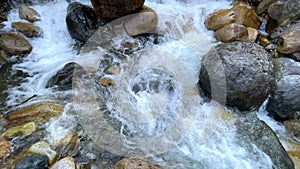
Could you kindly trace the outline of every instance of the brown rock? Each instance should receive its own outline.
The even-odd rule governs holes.
[[[36,131],[37,126],[35,122],[30,122],[17,126],[10,128],[3,133],[3,136],[9,139],[10,139],[20,136],[26,136],[30,135],[35,131]]]
[[[115,83],[112,79],[108,78],[102,78],[99,83],[101,86],[106,87],[114,86],[115,84]]]
[[[300,151],[288,151],[288,153],[290,157],[293,161],[295,166],[295,169],[300,169]]]
[[[277,48],[279,52],[286,54],[290,54],[292,53],[299,52],[300,50],[300,23],[298,23],[296,24],[291,26],[283,31],[277,44]]]
[[[76,169],[75,160],[71,157],[66,157],[62,159],[57,162],[52,166],[51,165],[50,169]]]
[[[39,16],[38,12],[31,8],[30,7],[22,6],[21,8],[20,6],[19,13],[19,17],[22,19],[26,20],[30,22],[38,21],[39,20]]]
[[[162,169],[161,167],[157,165],[152,163],[149,161],[145,159],[137,158],[124,158],[116,163],[116,165],[112,168],[115,169]]]
[[[39,124],[43,124],[48,121],[49,121],[49,119],[53,117],[57,117],[61,115],[61,114],[64,110],[64,106],[62,105],[57,104],[53,103],[39,103],[41,104],[34,105],[27,107],[14,111],[8,115],[6,119],[9,123],[33,121],[37,122]]]
[[[138,13],[133,15],[132,18],[130,15],[130,19],[126,20],[124,24],[124,28],[126,32],[129,36],[136,36],[141,34],[150,33],[154,31],[155,30],[158,23],[158,19],[157,15],[154,10],[146,6],[143,6],[142,10]]]
[[[247,27],[248,37],[249,40],[254,42],[257,38],[258,36],[258,31],[256,29],[249,27]]]
[[[245,26],[233,23],[230,24],[225,26],[215,32],[215,38],[220,41],[225,42],[241,41],[245,41],[248,40],[248,32],[246,27]]]
[[[79,143],[79,139],[76,134],[72,133],[68,135],[60,141],[56,149],[56,150],[59,154],[59,157],[74,156],[78,153]]]
[[[4,158],[8,156],[11,151],[11,149],[10,142],[3,137],[0,136],[0,161]]]
[[[9,53],[9,54],[14,55],[24,55],[29,54],[32,50],[32,45],[22,36],[18,34],[10,33],[5,33],[0,35],[0,48],[1,48]]]
[[[7,16],[0,14],[0,23],[6,21],[7,21]]]
[[[13,22],[12,25],[12,27],[16,29],[19,32],[23,34],[27,37],[30,38],[35,37],[39,37],[40,35],[40,28],[31,23],[19,22]]]
[[[295,137],[299,137],[300,139],[300,124],[299,120],[297,120],[291,119],[293,120],[288,120],[284,121],[284,125],[288,132],[292,133]]]
[[[235,22],[236,18],[235,12],[233,10],[229,9],[224,9],[226,10],[221,10],[213,13],[209,15],[206,19],[204,24],[206,25],[207,29],[212,30],[217,30],[228,24],[233,23]]]
[[[0,65],[4,63],[8,60],[9,55],[6,51],[2,50],[0,50]]]
[[[261,45],[265,47],[269,45],[271,43],[266,37],[262,37],[260,40]]]
[[[96,13],[98,15],[101,17],[106,18],[117,18],[139,11],[142,7],[145,1],[146,0],[125,0],[127,1],[121,0],[91,0],[91,2]]]
[[[235,23],[243,25],[247,27],[251,27],[255,29],[258,29],[261,24],[261,20],[260,19],[257,15],[254,10],[252,10],[250,6],[240,5],[234,7],[231,9],[235,12],[236,18],[236,19]]]

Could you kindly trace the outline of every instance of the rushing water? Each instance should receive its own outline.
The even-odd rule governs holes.
[[[153,115],[161,115],[157,123],[149,123],[147,120],[148,125],[136,125],[134,122],[142,119],[131,119],[131,122],[127,120],[129,116],[121,113],[128,107],[117,106],[117,113],[109,114],[115,119],[122,122],[120,127],[115,129],[120,130],[119,134],[126,138],[126,132],[124,128],[126,125],[126,130],[137,137],[148,137],[160,134],[170,127],[177,115],[174,105],[187,104],[192,107],[201,106],[190,111],[194,113],[193,119],[187,114],[188,118],[180,122],[184,126],[177,126],[176,129],[185,126],[188,122],[186,133],[183,138],[172,135],[171,139],[175,137],[176,143],[167,144],[171,147],[158,147],[165,145],[158,142],[167,143],[162,140],[157,140],[151,143],[143,141],[141,146],[158,146],[157,152],[152,154],[152,160],[166,168],[245,168],[249,169],[264,168],[272,168],[272,163],[269,157],[254,145],[244,146],[238,144],[239,140],[235,136],[235,128],[232,121],[224,121],[219,114],[224,110],[218,103],[203,103],[202,98],[197,98],[188,102],[178,103],[182,96],[194,96],[194,91],[186,95],[182,94],[184,88],[181,83],[174,81],[174,91],[170,92],[164,84],[158,84],[163,92],[161,93],[149,95],[155,88],[150,88],[134,93],[123,93],[129,89],[127,88],[122,91],[115,90],[120,93],[111,100],[123,105],[132,104],[123,101],[127,99],[117,97],[123,95],[129,94],[129,101],[134,103],[135,108],[142,112],[160,111],[160,108],[156,108],[166,104],[169,115],[165,117],[162,113]],[[6,105],[16,105],[36,94],[39,100],[53,98],[63,94],[45,88],[47,81],[60,69],[67,63],[73,61],[78,61],[79,57],[73,49],[74,42],[68,33],[65,21],[66,11],[68,3],[64,1],[58,1],[50,4],[31,6],[41,15],[41,21],[35,22],[42,30],[43,36],[39,38],[30,39],[33,49],[32,53],[25,58],[22,63],[14,65],[14,70],[22,70],[30,75],[25,82],[18,86],[8,89],[9,95]],[[228,8],[230,5],[230,1],[224,0],[188,0],[185,2],[161,0],[148,0],[145,4],[153,9],[157,12],[170,16],[180,16],[184,19],[191,19],[197,31],[204,37],[202,41],[206,42],[206,40],[213,42],[212,32],[206,30],[203,23],[206,15],[218,9]],[[193,57],[192,53],[198,53],[186,47],[184,42],[192,42],[195,36],[187,36],[185,41],[171,40],[152,48],[158,50],[162,49],[171,53],[176,53],[181,58],[191,75],[183,74],[174,79],[190,77],[190,79],[186,79],[188,84],[197,82],[197,74],[200,63],[197,57]],[[74,116],[64,114],[60,119],[51,121],[46,129],[49,133],[48,139],[51,143],[56,144],[58,140],[64,137],[71,130],[75,128],[74,121]],[[132,92],[134,87],[144,76],[155,81],[172,80],[169,74],[155,69],[142,71],[135,76],[128,85]],[[270,119],[265,115],[263,110],[260,110],[260,118],[266,121],[276,131],[284,134],[284,129]],[[18,15],[15,9],[9,16],[9,22],[19,21]],[[138,141],[133,139],[122,142],[132,147],[133,143],[128,141]],[[72,103],[67,103],[66,110],[71,107]],[[90,5],[88,0],[79,2]],[[10,22],[4,29],[10,30]],[[86,116],[95,118],[93,112],[89,112],[91,116]],[[174,61],[172,66],[180,66]],[[105,105],[109,110],[113,112],[109,105]],[[154,119],[152,116],[143,120]],[[179,71],[179,67],[175,67],[174,70]],[[114,150],[109,149],[114,153],[119,153]],[[166,60],[161,60],[162,63],[166,63]],[[135,149],[128,148],[134,152]],[[82,110],[87,111],[83,106]],[[165,137],[171,141],[170,137]],[[121,118],[122,115],[127,118]],[[148,102],[154,103],[149,105]]]

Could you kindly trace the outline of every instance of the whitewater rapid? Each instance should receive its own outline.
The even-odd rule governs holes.
[[[218,116],[223,109],[218,103],[203,103],[200,109],[201,114],[196,115],[193,127],[190,132],[186,136],[177,146],[162,154],[152,157],[153,160],[163,167],[168,168],[217,168],[221,169],[240,168],[250,169],[263,168],[267,169],[272,168],[272,163],[269,157],[254,145],[247,149],[239,145],[235,136],[235,128],[232,121],[228,123]],[[17,105],[27,99],[35,95],[40,100],[52,98],[55,99],[57,94],[51,89],[45,89],[47,81],[61,69],[65,64],[76,60],[78,56],[76,51],[72,48],[75,43],[68,33],[66,26],[65,19],[68,3],[64,1],[54,1],[53,3],[31,6],[34,9],[40,14],[41,21],[34,23],[42,29],[42,36],[38,38],[34,38],[29,40],[33,46],[33,50],[29,55],[24,58],[22,63],[15,64],[13,70],[22,70],[30,75],[25,82],[18,86],[7,89],[9,94],[7,105]],[[196,29],[204,35],[207,40],[214,43],[213,32],[207,31],[203,23],[206,16],[213,11],[230,7],[230,1],[226,0],[186,0],[186,3],[178,1],[156,0],[146,0],[145,4],[159,13],[164,13],[177,16],[180,15],[191,18]],[[46,129],[50,134],[51,139],[55,142],[66,135],[75,128],[74,123],[75,117],[64,115],[59,119],[51,121]],[[284,128],[280,126],[271,119],[267,117],[265,112],[262,108],[259,112],[259,117],[266,122],[276,131],[284,133]],[[197,77],[199,67],[193,63],[200,63],[189,59],[189,54],[184,54],[183,59],[192,67],[191,69],[195,77]],[[10,22],[20,21],[17,10],[13,10],[9,15],[7,25],[4,29],[11,30]],[[164,50],[172,52],[177,52],[180,48],[177,42],[171,42],[163,45]],[[81,0],[83,4],[91,5],[88,0]],[[68,109],[71,103],[67,103],[66,109]],[[182,53],[186,53],[183,48]],[[203,117],[207,118],[204,121]],[[138,100],[142,102],[145,100]]]

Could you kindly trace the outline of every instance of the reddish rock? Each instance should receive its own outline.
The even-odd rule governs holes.
[[[129,36],[136,36],[141,34],[150,33],[154,31],[155,30],[158,23],[158,19],[157,15],[154,10],[148,7],[144,6],[142,10],[139,13],[135,14],[129,19],[124,23],[124,28],[126,32]]]
[[[212,30],[217,30],[228,24],[233,23],[235,22],[236,18],[235,12],[233,10],[229,9],[224,9],[226,10],[221,10],[213,13],[208,16],[205,21],[205,26],[206,24],[207,29]]]
[[[245,41],[248,40],[248,31],[246,27],[245,26],[233,23],[228,25],[227,25],[223,27],[215,32],[215,38],[220,41],[225,42],[241,41]]]

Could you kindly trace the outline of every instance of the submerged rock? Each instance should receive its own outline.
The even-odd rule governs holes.
[[[73,133],[71,133],[60,141],[57,146],[56,151],[58,152],[59,156],[59,157],[76,156],[78,154],[79,150],[79,139],[77,135]]]
[[[59,117],[62,113],[64,110],[64,106],[62,105],[57,104],[53,103],[38,103],[40,104],[33,105],[23,108],[16,110],[10,113],[9,114],[6,118],[6,119],[10,124],[15,123],[19,123],[23,122],[34,121],[38,123],[39,124],[43,124],[53,117]]]
[[[215,36],[216,39],[222,42],[227,42],[240,41],[244,41],[248,40],[248,31],[246,27],[245,26],[233,23],[231,24],[229,24],[216,31],[214,36]]]
[[[10,139],[20,136],[26,136],[31,134],[36,130],[37,126],[35,122],[30,122],[17,126],[10,128],[3,133],[3,136],[9,139]]]
[[[72,83],[75,68],[78,71],[84,71],[83,67],[82,67],[76,63],[75,62],[71,62],[71,63],[66,64],[63,68],[56,73],[51,79],[49,79],[46,85],[46,88],[53,87],[59,90],[68,90],[72,89]]]
[[[9,53],[9,54],[14,55],[24,55],[29,54],[32,50],[32,45],[22,36],[18,34],[12,33],[3,33],[5,34],[0,34],[0,48],[1,48]]]
[[[199,84],[205,95],[223,104],[243,110],[256,109],[262,104],[269,94],[275,82],[273,70],[272,56],[261,46],[252,42],[231,42],[233,43],[220,44],[203,56],[201,63],[200,77]]]
[[[19,13],[19,17],[22,19],[26,20],[30,22],[34,22],[39,20],[40,17],[37,11],[31,8],[26,6],[22,6],[21,8],[20,6]]]
[[[121,0],[91,0],[93,7],[97,15],[104,18],[117,18],[130,14],[134,13],[142,9],[143,3],[144,5],[145,0],[125,0],[127,1]]]
[[[238,138],[242,140],[240,144],[245,145],[245,143],[253,143],[251,144],[247,144],[250,145],[254,144],[256,146],[270,157],[273,163],[275,169],[276,168],[280,169],[282,168],[291,169],[295,168],[293,162],[281,144],[275,133],[272,130],[266,123],[258,119],[258,118],[255,112],[252,112],[243,117],[240,117],[236,123]]]
[[[285,118],[292,119],[295,117],[299,116],[300,106],[300,63],[294,61],[294,60],[287,58],[279,58],[275,59],[276,81],[276,85],[274,91],[272,91],[268,102],[266,107],[269,112],[271,116],[274,116],[280,120]]]
[[[91,7],[82,4],[77,2],[76,2],[69,4],[67,11],[66,20],[67,26],[69,33],[73,39],[75,39],[84,43],[85,42],[91,37],[100,25],[104,25],[103,21],[101,21]]]
[[[49,165],[48,164],[48,160],[47,156],[39,155],[32,155],[24,158],[17,162],[15,169],[48,169]]]
[[[290,53],[300,52],[300,23],[298,23],[291,26],[284,30],[280,36],[279,40],[277,44],[277,48],[279,52],[286,54],[292,54]]]
[[[163,169],[158,165],[154,164],[149,161],[145,159],[139,158],[124,158],[116,163],[116,165],[112,168],[115,169]]]
[[[4,137],[0,136],[0,161],[4,159],[4,158],[8,156],[11,151],[11,146],[8,140],[7,141]]]
[[[16,29],[19,32],[23,34],[27,37],[30,38],[35,37],[39,37],[41,33],[40,28],[31,23],[19,22],[13,22],[12,25],[12,27]]]
[[[148,33],[152,33],[155,30],[158,23],[158,19],[157,15],[154,10],[146,6],[144,6],[140,12],[131,16],[130,15],[130,19],[126,20],[124,24],[124,28],[126,32],[129,36],[135,36]]]

